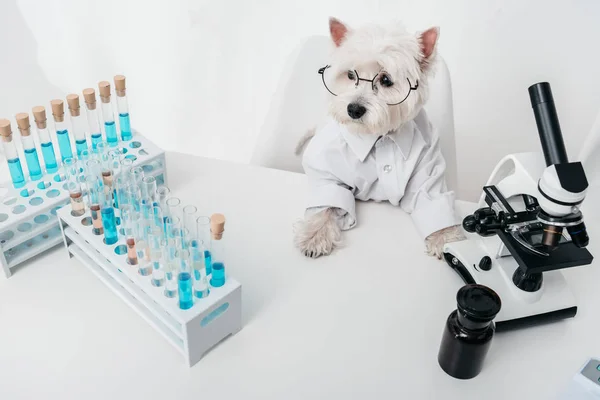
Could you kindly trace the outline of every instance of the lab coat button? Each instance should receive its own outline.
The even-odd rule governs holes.
[[[383,171],[386,173],[388,173],[392,170],[392,166],[390,165],[386,165],[383,167]]]

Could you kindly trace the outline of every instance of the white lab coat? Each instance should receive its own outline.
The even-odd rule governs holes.
[[[458,223],[454,210],[454,193],[447,190],[444,177],[445,161],[440,151],[438,134],[432,125],[423,109],[415,119],[404,124],[397,130],[384,135],[352,134],[342,125],[332,119],[319,128],[307,147],[303,157],[303,166],[310,183],[310,191],[307,211],[309,215],[329,207],[339,208],[338,214],[340,227],[345,230],[356,226],[355,199],[361,200],[388,201],[410,213],[419,234],[424,238],[437,231]]]

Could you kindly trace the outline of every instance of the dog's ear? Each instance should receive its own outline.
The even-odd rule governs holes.
[[[331,17],[329,20],[329,24],[330,34],[333,41],[338,48],[341,45],[347,34],[349,30],[343,23],[335,18]]]
[[[419,42],[423,58],[421,62],[421,69],[425,70],[434,57],[436,44],[439,36],[439,27],[433,27],[419,34]]]

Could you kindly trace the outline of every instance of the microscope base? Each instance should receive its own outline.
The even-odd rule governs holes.
[[[501,309],[495,320],[498,331],[512,329],[545,323],[566,318],[574,317],[577,311],[576,301],[562,273],[557,270],[544,272],[541,288],[534,292],[527,292],[520,289],[513,283],[512,277],[519,264],[511,256],[496,258],[496,253],[491,249],[498,249],[498,237],[485,238],[481,237],[447,244],[444,249],[444,255],[447,262],[460,276],[465,283],[476,283],[484,285],[492,289],[500,296],[502,303]],[[485,256],[489,256],[492,261],[491,268],[486,271],[479,268],[480,260]]]

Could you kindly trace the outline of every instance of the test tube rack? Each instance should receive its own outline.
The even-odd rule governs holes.
[[[91,218],[88,212],[82,216],[73,217],[68,206],[58,210],[64,241],[69,257],[75,257],[109,288],[167,340],[174,348],[180,352],[190,367],[196,364],[209,350],[229,336],[241,330],[241,284],[228,276],[225,284],[220,287],[211,287],[209,295],[202,299],[194,298],[194,305],[186,310],[179,309],[178,298],[167,298],[164,294],[164,287],[154,287],[149,276],[141,276],[138,272],[138,266],[128,265],[126,245],[122,234],[117,244],[109,245],[104,244],[103,235],[95,235],[89,222]]]
[[[45,175],[41,180],[29,181],[23,188],[15,189],[9,181],[0,185],[0,189],[4,192],[0,200],[0,262],[6,278],[12,275],[12,269],[23,262],[63,242],[57,215],[57,211],[70,201],[64,175],[57,173]],[[144,170],[145,174],[155,176],[159,184],[166,183],[166,167],[165,152],[137,132],[131,141],[119,143],[119,147],[124,152],[124,156],[133,160],[133,166],[141,166]]]

